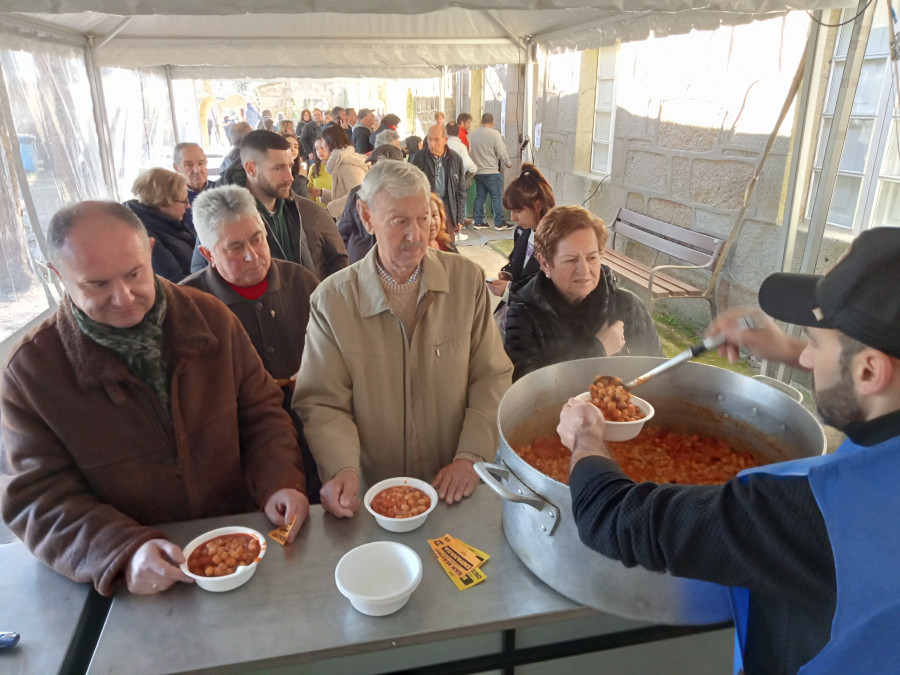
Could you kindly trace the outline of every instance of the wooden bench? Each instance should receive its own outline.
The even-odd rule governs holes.
[[[716,317],[715,287],[718,274],[721,266],[717,265],[727,240],[701,233],[665,222],[621,207],[610,229],[610,236],[604,256],[604,262],[620,277],[646,289],[649,294],[649,308],[652,312],[653,303],[659,299],[686,298],[700,298],[708,300],[712,316]],[[616,240],[621,236],[654,250],[654,254],[650,265],[646,265],[615,249]],[[711,278],[705,288],[699,288],[662,272],[667,269],[712,270]],[[684,265],[656,264],[661,253],[688,263]]]

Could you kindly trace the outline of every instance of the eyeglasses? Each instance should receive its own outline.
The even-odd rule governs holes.
[[[176,199],[175,202],[178,203],[185,205],[186,207],[190,207],[190,202],[188,199],[180,200]]]

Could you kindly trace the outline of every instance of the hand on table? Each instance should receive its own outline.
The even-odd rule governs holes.
[[[501,297],[503,296],[510,281],[503,279],[496,279],[488,282],[488,288],[490,292],[496,296]]]
[[[605,426],[605,420],[599,409],[592,403],[571,398],[564,406],[560,414],[560,420],[557,430],[563,444],[573,452],[570,462],[570,472],[577,462],[585,456],[594,455],[610,458],[609,452],[603,438]]]
[[[626,341],[624,334],[624,323],[620,320],[603,328],[596,333],[595,337],[603,344],[605,352],[607,356],[612,356],[618,353],[625,347]]]
[[[165,590],[178,581],[193,583],[193,579],[189,578],[178,566],[186,560],[180,548],[173,543],[164,539],[154,539],[146,542],[137,549],[126,566],[125,573],[127,587],[130,592],[141,595],[151,595]]]
[[[771,319],[756,308],[732,308],[719,314],[704,333],[708,336],[720,333],[725,336],[726,342],[718,348],[719,355],[728,358],[732,364],[740,358],[739,348],[743,346],[758,358],[777,361],[795,367],[803,368],[799,363],[799,356],[806,344],[805,340],[791,337],[782,331]],[[749,316],[754,326],[750,329],[741,319]]]
[[[325,510],[338,517],[352,517],[360,504],[360,500],[358,496],[359,488],[359,476],[355,471],[346,470],[339,473],[329,481],[324,484],[320,491],[321,504]]]
[[[296,520],[287,539],[288,544],[294,540],[302,524],[309,515],[309,502],[307,496],[295,489],[289,488],[282,488],[273,493],[266,502],[264,509],[266,515],[275,526],[288,526],[296,515]]]
[[[441,469],[432,482],[432,486],[437,490],[439,499],[444,501],[448,504],[459,502],[464,498],[471,495],[480,480],[474,469],[473,461],[464,459],[457,459]]]

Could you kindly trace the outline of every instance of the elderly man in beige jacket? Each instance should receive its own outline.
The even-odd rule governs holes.
[[[304,424],[304,432],[323,479],[321,498],[324,508],[340,517],[352,516],[358,507],[360,483],[371,484],[392,476],[413,476],[432,481],[440,498],[451,504],[469,496],[479,482],[472,463],[494,455],[499,441],[496,420],[499,401],[511,382],[512,369],[492,319],[483,270],[461,256],[429,250],[429,186],[425,176],[416,166],[400,162],[379,162],[367,175],[360,188],[358,205],[361,221],[378,242],[364,259],[325,280],[312,295],[306,343],[293,403]]]

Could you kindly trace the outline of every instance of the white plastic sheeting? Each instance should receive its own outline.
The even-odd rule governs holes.
[[[175,144],[174,129],[165,72],[163,68],[146,69],[102,68],[103,89],[110,132],[112,156],[120,199],[130,198],[130,188],[141,167],[157,167],[172,168],[171,151]]]
[[[38,273],[45,255],[40,245],[52,214],[64,205],[84,199],[108,197],[103,181],[89,87],[82,48],[33,41],[28,51],[7,49],[5,43],[0,43],[0,97],[5,99],[0,107],[0,261],[0,354],[4,339],[51,309],[47,283],[43,283]]]
[[[97,65],[131,67],[173,66],[173,77],[236,77],[240,76],[297,77],[433,77],[442,65],[454,69],[526,62],[526,39],[539,43],[549,51],[590,48],[619,39],[625,41],[644,39],[651,31],[663,35],[747,22],[792,9],[817,9],[847,6],[852,0],[802,0],[789,4],[772,0],[662,0],[587,2],[583,0],[447,0],[390,0],[378,3],[355,0],[324,3],[319,0],[267,0],[250,4],[233,0],[198,1],[170,0],[6,0],[7,10],[24,12],[0,16],[37,31],[46,30],[73,36],[95,35]]]

